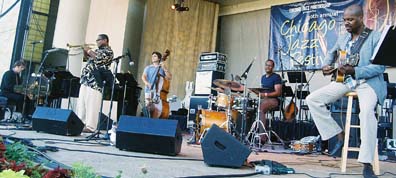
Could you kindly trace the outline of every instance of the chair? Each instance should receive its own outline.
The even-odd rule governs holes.
[[[353,97],[357,97],[357,93],[354,91],[345,94],[348,98],[348,102],[346,116],[345,127],[345,131],[344,146],[342,151],[341,162],[341,172],[345,173],[346,171],[346,167],[348,155],[348,151],[354,151],[359,152],[361,148],[355,147],[349,147],[349,142],[350,130],[351,128],[356,129],[360,128],[360,125],[351,125],[352,109]],[[379,167],[378,144],[377,142],[374,155],[373,166],[374,173],[378,176],[380,172]]]

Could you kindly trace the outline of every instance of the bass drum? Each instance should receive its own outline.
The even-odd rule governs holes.
[[[225,111],[220,112],[209,110],[200,110],[200,113],[198,114],[196,120],[197,118],[198,127],[196,130],[196,140],[199,140],[204,133],[205,135],[205,131],[210,128],[213,124],[215,124],[227,132],[228,131],[227,116],[227,112]],[[232,110],[231,115],[232,121],[235,126],[235,130],[237,135],[239,135],[242,129],[242,115],[239,111],[235,110]],[[253,112],[247,112],[246,123],[245,134],[247,134],[250,129],[252,125],[253,119],[255,117],[255,113]]]
[[[196,137],[198,141],[203,133],[204,134],[206,130],[210,128],[213,124],[215,124],[227,132],[228,130],[227,116],[227,112],[222,111],[222,112],[215,111],[211,110],[200,110],[199,117],[198,114],[196,120],[197,118],[198,127],[196,130]],[[238,111],[234,110],[232,110],[231,115],[232,120],[233,124],[234,124],[238,117]]]

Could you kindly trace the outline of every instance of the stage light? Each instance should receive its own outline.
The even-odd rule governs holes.
[[[179,12],[185,11],[189,11],[189,8],[185,6],[184,5],[184,0],[175,0],[175,5],[174,3],[171,7],[172,10],[180,11]]]
[[[175,10],[181,6],[178,4],[173,4],[171,7],[172,10]]]

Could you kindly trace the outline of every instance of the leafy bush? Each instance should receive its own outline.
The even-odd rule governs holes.
[[[95,171],[92,167],[85,165],[82,163],[74,163],[72,166],[72,177],[77,178],[99,178],[102,176],[98,176],[95,172]]]
[[[24,172],[26,171],[23,170],[16,172],[12,170],[8,169],[6,170],[5,170],[1,172],[0,173],[0,178],[29,178],[29,176],[24,175]]]
[[[35,155],[33,152],[29,151],[27,147],[19,142],[15,142],[14,144],[8,145],[7,146],[5,153],[5,158],[8,160],[13,160],[17,163],[25,163],[29,166],[33,166],[33,162],[31,161],[34,157]]]

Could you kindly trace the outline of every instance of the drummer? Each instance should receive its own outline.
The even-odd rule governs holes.
[[[261,87],[267,89],[264,93],[260,93],[260,97],[262,98],[260,106],[260,119],[264,124],[265,125],[266,120],[265,116],[267,112],[279,106],[279,101],[278,97],[280,97],[282,92],[282,81],[281,76],[277,74],[273,72],[273,71],[275,64],[273,60],[269,59],[268,59],[265,64],[265,73],[261,78]]]

